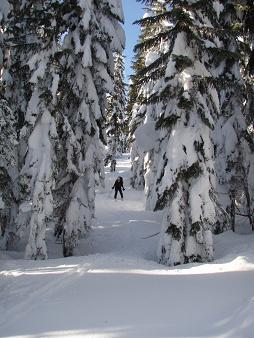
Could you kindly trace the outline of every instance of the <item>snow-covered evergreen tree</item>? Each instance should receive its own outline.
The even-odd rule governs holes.
[[[56,54],[58,50],[58,41],[61,36],[56,26],[55,13],[55,6],[53,6],[51,1],[44,1],[43,4],[39,1],[32,1],[28,0],[23,2],[21,19],[25,24],[27,32],[34,32],[33,41],[33,49],[28,56],[27,63],[31,76],[29,80],[31,90],[25,117],[25,124],[20,132],[23,139],[27,140],[27,149],[25,158],[20,173],[20,184],[24,191],[21,207],[20,223],[24,229],[26,224],[22,224],[22,213],[30,204],[29,221],[29,234],[28,243],[26,247],[26,257],[34,259],[47,259],[46,236],[46,230],[48,218],[52,215],[53,209],[53,203],[52,190],[54,186],[53,168],[55,160],[53,146],[54,140],[57,136],[54,115],[56,108],[56,100],[59,78],[58,69],[54,63]],[[26,20],[27,16],[31,19]]]
[[[113,51],[121,52],[124,44],[124,33],[120,24],[123,20],[123,12],[120,0],[104,0],[99,2],[95,1],[64,1],[61,14],[63,20],[62,24],[65,32],[64,40],[59,55],[61,67],[60,92],[60,104],[57,129],[62,142],[58,156],[60,160],[59,174],[57,179],[56,192],[56,213],[58,217],[57,231],[63,231],[63,248],[64,256],[69,256],[73,254],[73,250],[77,244],[80,236],[84,236],[93,223],[94,217],[95,179],[96,175],[103,179],[103,155],[101,144],[106,142],[105,131],[105,116],[106,94],[113,91],[113,74],[114,70]]]
[[[16,1],[10,0],[9,14],[5,23],[5,60],[2,75],[2,87],[4,95],[15,115],[16,119],[16,127],[18,139],[17,154],[17,163],[13,181],[13,189],[17,205],[22,205],[26,191],[26,185],[20,186],[20,181],[18,177],[20,169],[23,165],[27,147],[28,137],[23,137],[21,130],[25,123],[25,116],[27,107],[31,94],[31,85],[29,81],[31,74],[27,62],[33,54],[35,31],[28,31],[26,20],[22,20],[24,16],[22,5],[20,1]],[[4,242],[7,250],[15,246],[29,222],[29,212],[23,212],[21,207],[15,220],[15,224],[10,224],[10,228],[6,229]]]
[[[16,204],[13,181],[14,177],[14,170],[17,164],[17,154],[16,152],[17,138],[15,126],[16,121],[15,117],[6,100],[0,95],[0,236],[5,236],[5,232],[10,230],[13,226],[15,219],[15,210]],[[7,244],[5,240],[4,240],[1,246],[5,248]],[[9,240],[14,237],[9,234]]]
[[[131,145],[131,169],[132,175],[130,181],[132,187],[136,189],[143,189],[145,184],[144,177],[144,159],[145,153],[143,149],[139,147],[138,143],[137,143],[134,135],[137,128],[143,124],[145,116],[145,110],[141,103],[138,102],[139,98],[136,95],[137,102],[132,106],[131,113],[132,118],[131,118],[129,126],[129,141]],[[133,83],[133,87],[130,90],[135,87]],[[130,99],[132,99],[131,97],[130,95]]]
[[[253,91],[254,83],[253,77],[254,75],[254,27],[253,23],[254,17],[254,10],[253,1],[249,0],[243,0],[240,8],[241,10],[239,11],[239,5],[238,8],[238,16],[236,20],[235,25],[238,29],[236,30],[238,37],[237,42],[238,40],[239,47],[241,54],[241,72],[244,78],[246,87],[246,91],[247,101],[244,114],[245,113],[248,126],[251,124],[253,125],[254,117],[254,89]]]
[[[14,238],[14,233],[10,230],[13,229],[16,213],[16,200],[14,188],[15,170],[17,166],[17,148],[16,117],[13,112],[4,96],[4,88],[3,79],[1,75],[0,82],[0,236],[4,236],[1,240],[1,246],[4,248],[8,248]],[[11,10],[11,6],[7,0],[3,0],[0,4],[0,74],[2,75],[7,52],[6,41],[6,23],[8,14]]]
[[[26,113],[27,106],[31,93],[30,89],[31,85],[29,81],[31,75],[27,61],[29,57],[33,55],[34,41],[36,38],[36,33],[33,26],[33,31],[28,31],[27,23],[26,20],[22,20],[24,17],[23,7],[20,1],[10,0],[10,12],[7,20],[6,21],[6,47],[8,50],[2,77],[5,98],[7,98],[13,109],[18,117],[18,122],[17,129],[20,130],[23,126],[25,122],[24,117]],[[26,150],[26,143],[22,149],[21,145],[19,152],[19,157],[24,157]],[[23,158],[18,161],[23,162]]]
[[[254,28],[253,24],[254,16],[254,9],[253,2],[249,0],[245,0],[245,5],[242,9],[242,28],[239,35],[238,40],[239,45],[240,43],[241,57],[242,62],[241,65],[241,72],[243,76],[245,82],[246,90],[245,97],[246,95],[246,102],[244,110],[244,115],[246,119],[247,129],[245,137],[248,141],[250,145],[251,150],[254,151]]]
[[[163,67],[160,63],[160,58],[163,57],[164,52],[163,47],[154,42],[157,38],[157,34],[163,34],[166,32],[167,28],[163,21],[153,19],[166,13],[167,9],[164,2],[158,1],[154,1],[151,6],[150,10],[147,10],[144,16],[144,20],[140,22],[143,32],[149,32],[141,42],[136,46],[137,50],[144,45],[146,46],[144,57],[144,67],[138,72],[137,76],[141,85],[139,93],[142,101],[140,108],[141,117],[145,112],[145,117],[142,124],[135,130],[135,140],[138,145],[144,152],[144,173],[146,202],[146,209],[150,210],[154,210],[157,198],[156,187],[156,178],[157,166],[160,154],[159,151],[159,134],[156,129],[156,124],[164,105],[160,102],[152,102],[146,101],[154,92],[155,86],[159,77]],[[157,66],[153,64],[159,61]],[[169,21],[167,25],[172,25]],[[149,41],[147,45],[147,38]]]
[[[215,134],[216,164],[216,170],[218,185],[216,188],[222,206],[228,216],[225,218],[221,217],[217,222],[217,227],[216,231],[223,231],[223,229],[231,228],[235,230],[236,221],[243,222],[242,216],[249,218],[250,225],[253,229],[253,220],[252,216],[253,204],[253,181],[251,172],[253,171],[253,155],[251,150],[249,141],[251,137],[248,133],[246,121],[246,107],[244,107],[244,100],[246,100],[245,89],[246,82],[243,77],[243,71],[241,71],[240,49],[239,45],[243,43],[238,40],[240,31],[238,27],[243,17],[241,12],[235,1],[226,1],[220,9],[219,17],[221,28],[228,33],[220,37],[222,48],[224,52],[223,56],[218,63],[220,66],[218,74],[219,78],[219,96],[221,112],[220,117],[216,125]],[[247,101],[248,106],[250,102]]]
[[[245,133],[245,138],[249,144],[249,149],[250,157],[248,169],[248,174],[247,179],[248,185],[248,189],[246,189],[247,214],[251,225],[252,222],[252,229],[254,232],[254,219],[253,215],[254,211],[254,181],[252,173],[254,170],[254,27],[253,23],[254,17],[254,10],[253,1],[247,0],[245,6],[243,13],[243,29],[244,41],[247,42],[248,56],[244,74],[247,96],[246,104],[245,108],[244,113],[246,120],[247,129]]]
[[[112,94],[108,96],[107,117],[106,127],[107,131],[108,149],[105,161],[106,166],[109,162],[112,170],[113,170],[116,164],[117,153],[122,154],[126,147],[125,119],[126,99],[126,95],[124,79],[124,59],[121,53],[115,53],[114,56],[115,67],[114,74],[114,89]]]
[[[21,3],[17,1],[10,1],[13,5],[7,27],[10,49],[8,63],[3,73],[3,81],[5,88],[5,95],[12,104],[19,118],[17,126],[19,131],[19,193],[19,212],[16,224],[16,236],[20,238],[29,224],[30,233],[26,251],[26,257],[36,259],[45,259],[47,255],[45,239],[48,220],[57,221],[57,230],[63,231],[64,256],[72,255],[80,235],[84,235],[89,227],[93,224],[94,212],[95,183],[104,179],[103,164],[103,152],[102,143],[106,143],[105,130],[105,116],[106,94],[111,92],[113,88],[112,80],[114,71],[113,52],[122,52],[124,41],[124,33],[120,24],[123,20],[123,13],[121,1],[117,0],[112,1],[104,0],[99,3],[95,1],[34,1],[26,0]]]
[[[4,60],[5,52],[4,33],[6,29],[6,27],[5,23],[8,15],[11,9],[11,7],[8,1],[6,0],[2,0],[0,4],[0,69],[2,74],[2,69]],[[2,82],[2,79],[1,80]],[[2,91],[2,88],[1,89]]]
[[[144,50],[137,48],[136,49],[135,59],[133,65],[134,74],[131,78],[132,82],[130,86],[129,94],[128,111],[131,116],[129,125],[129,129],[131,148],[131,157],[132,169],[131,186],[137,189],[143,189],[145,184],[145,170],[144,163],[145,153],[149,150],[145,144],[146,141],[142,142],[143,135],[141,135],[140,142],[136,139],[136,130],[141,131],[140,130],[145,122],[150,122],[151,116],[152,115],[147,112],[153,110],[143,102],[152,90],[153,84],[153,78],[145,84],[143,77],[146,73],[145,69],[149,68],[150,64],[158,57],[157,55],[159,51],[155,49],[153,45],[148,47]],[[144,44],[146,40],[154,38],[160,29],[156,24],[151,23],[148,25],[141,25],[141,32],[139,38],[138,46]],[[143,18],[153,16],[156,11],[160,12],[162,5],[155,2],[146,11]]]
[[[156,22],[165,27],[156,37],[147,40],[138,48],[147,49],[149,45],[156,46],[161,53],[149,66],[148,76],[153,69],[155,82],[152,91],[146,100],[147,104],[161,102],[160,115],[156,123],[156,127],[160,140],[157,152],[156,189],[157,198],[155,209],[164,209],[164,216],[158,253],[159,262],[172,265],[194,261],[209,261],[213,259],[213,252],[212,227],[215,222],[215,206],[210,197],[214,181],[214,159],[212,137],[212,133],[219,108],[217,92],[212,85],[212,75],[209,69],[210,54],[207,47],[214,45],[217,49],[212,32],[217,23],[216,14],[212,1],[175,1],[168,7],[166,12],[141,20],[147,24]],[[155,1],[146,1],[147,4]]]

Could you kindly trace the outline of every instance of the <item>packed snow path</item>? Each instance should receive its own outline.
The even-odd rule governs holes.
[[[154,260],[156,259],[156,248],[158,239],[151,238],[143,239],[160,231],[161,214],[152,212],[144,211],[144,192],[135,190],[130,187],[130,160],[127,153],[122,158],[117,161],[116,171],[111,173],[108,167],[106,170],[105,189],[101,189],[97,191],[96,204],[96,225],[91,234],[82,246],[86,250],[81,253],[83,254],[110,253],[123,254],[125,255]],[[123,202],[118,192],[117,200],[114,200],[114,189],[112,190],[114,183],[118,176],[123,176],[125,190]]]
[[[74,337],[113,338],[132,337],[136,338],[179,337],[236,337],[253,338],[254,326],[254,258],[253,245],[254,235],[239,235],[228,232],[216,237],[216,261],[211,264],[191,264],[174,268],[163,267],[154,261],[158,237],[143,238],[158,231],[161,215],[143,211],[143,193],[133,191],[128,184],[129,166],[127,155],[119,164],[116,173],[107,173],[106,189],[97,193],[96,225],[88,238],[82,241],[80,252],[86,256],[52,259],[45,261],[26,261],[22,259],[13,259],[4,252],[0,252],[0,337]],[[111,188],[115,179],[119,174],[124,177],[125,185],[124,201],[114,201]],[[60,254],[49,247],[52,256]],[[18,258],[19,253],[12,253],[12,257]]]

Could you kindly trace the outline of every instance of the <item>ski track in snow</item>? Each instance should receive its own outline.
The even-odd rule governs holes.
[[[144,240],[143,238],[152,235],[160,230],[160,226],[161,214],[152,212],[144,211],[144,191],[134,191],[130,186],[130,161],[127,154],[121,161],[118,161],[117,172],[110,173],[107,167],[106,174],[106,178],[105,189],[97,191],[96,206],[96,226],[91,235],[82,247],[86,248],[86,252],[82,252],[82,254],[104,253],[112,253],[148,259],[156,260],[156,246],[158,239],[148,239]],[[111,188],[118,176],[122,176],[124,181],[124,199],[122,202],[118,193],[117,201],[114,200],[114,189]]]
[[[138,337],[254,337],[254,269],[253,234],[243,235],[227,232],[215,238],[216,261],[209,264],[192,264],[171,268],[160,265],[155,262],[158,235],[144,240],[143,238],[160,231],[161,214],[144,211],[144,192],[132,190],[129,185],[129,160],[127,154],[118,162],[117,173],[106,172],[106,187],[97,191],[96,206],[96,225],[87,238],[82,240],[75,257],[61,259],[61,246],[50,245],[54,241],[52,231],[48,231],[49,255],[52,259],[45,261],[26,261],[20,258],[18,252],[12,253],[0,252],[0,337],[90,337],[95,338]],[[112,186],[118,174],[123,176],[125,188],[124,201],[114,201]]]

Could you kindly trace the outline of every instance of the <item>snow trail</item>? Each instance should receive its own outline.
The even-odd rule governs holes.
[[[158,238],[143,239],[146,237],[160,231],[162,214],[159,212],[157,213],[145,211],[145,202],[144,191],[139,191],[135,190],[130,187],[130,161],[129,154],[125,154],[117,160],[116,172],[110,172],[110,168],[106,168],[105,189],[101,189],[97,191],[96,200],[96,224],[91,233],[81,246],[82,252],[79,249],[79,254],[112,253],[124,254],[124,255],[152,260],[156,260],[156,253]],[[112,190],[113,185],[118,176],[122,176],[125,188],[123,201],[121,201],[119,193],[116,202],[114,199],[114,189]]]

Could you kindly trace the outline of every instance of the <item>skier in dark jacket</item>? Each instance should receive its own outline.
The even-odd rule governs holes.
[[[115,192],[114,199],[118,198],[117,197],[118,191],[120,194],[122,200],[123,198],[123,194],[122,190],[126,190],[125,189],[123,186],[123,178],[119,176],[115,182],[112,188],[113,189],[115,189]]]

